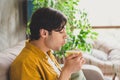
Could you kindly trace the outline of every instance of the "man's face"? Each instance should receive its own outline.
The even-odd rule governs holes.
[[[45,44],[49,49],[56,50],[60,50],[60,49],[66,42],[67,34],[66,33],[66,29],[64,27],[61,31],[57,32],[53,30],[51,33],[51,34],[48,35],[48,38],[47,36],[45,40]]]

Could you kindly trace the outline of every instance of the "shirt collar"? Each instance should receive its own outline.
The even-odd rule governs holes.
[[[31,50],[34,54],[38,55],[41,59],[48,59],[48,58],[47,54],[50,56],[52,51],[53,50],[50,50],[46,53],[48,54],[45,53],[37,47],[33,45],[29,42],[29,40],[26,41],[26,46],[25,47]]]

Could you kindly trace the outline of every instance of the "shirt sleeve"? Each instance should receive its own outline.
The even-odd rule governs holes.
[[[10,77],[11,75],[10,80],[42,80],[42,78],[40,74],[39,69],[37,69],[37,65],[36,67],[35,63],[28,61],[25,62],[21,64],[18,64],[15,66],[11,68],[11,70]]]
[[[39,74],[39,69],[36,68],[38,67],[34,64],[29,64],[25,63],[27,64],[23,64],[21,70],[21,72],[20,70],[22,77],[21,75],[21,80],[42,80],[41,77],[40,72]]]

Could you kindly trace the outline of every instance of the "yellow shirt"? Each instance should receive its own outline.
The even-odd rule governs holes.
[[[59,75],[58,76],[56,72],[53,68],[48,62],[48,58],[46,54],[36,47],[28,42],[26,42],[26,46],[24,47],[22,51],[16,58],[12,64],[10,68],[10,80],[57,80]],[[61,69],[58,63],[55,58],[51,52],[50,50],[48,53],[48,54],[53,62],[54,62],[58,69],[61,70]]]

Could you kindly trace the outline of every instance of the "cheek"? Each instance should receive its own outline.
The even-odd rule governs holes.
[[[51,37],[47,38],[47,44],[49,47],[50,48],[54,50],[58,50],[64,45],[64,41],[63,36],[58,34],[57,36],[57,34]]]
[[[60,35],[56,36],[55,35],[52,39],[51,37],[51,43],[60,44],[62,41],[61,37],[58,36]]]
[[[51,44],[57,46],[61,46],[62,42],[60,39],[57,39],[52,41],[51,40]]]
[[[50,43],[52,49],[54,50],[58,50],[63,46],[62,41],[58,40],[55,40]]]
[[[50,38],[48,39],[47,39],[45,43],[46,43],[46,47],[47,45],[48,47],[54,49],[52,48],[59,47],[60,47],[62,43],[62,41],[60,39],[56,38]]]

